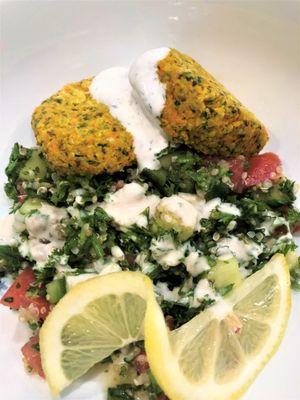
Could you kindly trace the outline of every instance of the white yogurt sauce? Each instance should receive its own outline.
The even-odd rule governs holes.
[[[158,295],[163,297],[164,300],[174,302],[178,302],[180,298],[179,293],[179,287],[176,287],[172,290],[169,289],[167,283],[158,281],[155,287],[155,291]]]
[[[300,185],[296,183],[294,186],[294,194],[296,198],[293,204],[293,205],[296,209],[300,211]]]
[[[28,246],[29,254],[31,255],[32,259],[36,261],[37,262],[45,262],[52,252],[57,249],[61,249],[64,245],[64,241],[60,240],[53,241],[49,243],[41,243],[39,239],[34,238],[30,238],[28,242]]]
[[[0,245],[13,245],[17,242],[14,238],[15,233],[14,228],[14,221],[15,219],[13,214],[0,218]]]
[[[162,213],[167,223],[168,212],[172,215],[177,219],[179,224],[190,229],[194,231],[196,227],[197,221],[197,217],[198,213],[196,208],[189,202],[183,198],[177,195],[173,195],[169,197],[165,197],[158,203],[157,210]]]
[[[73,275],[66,275],[66,287],[67,291],[68,291],[79,283],[80,283],[95,277],[99,275],[95,273],[83,273],[85,274]]]
[[[158,239],[152,239],[150,249],[153,258],[163,266],[167,267],[171,267],[176,266],[183,261],[185,256],[185,252],[187,248],[187,245],[177,246],[174,242],[171,236],[167,235]]]
[[[29,216],[26,216],[24,222],[29,235],[28,245],[29,253],[34,260],[38,262],[45,262],[50,254],[56,249],[61,249],[64,245],[65,241],[64,234],[61,224],[62,220],[67,217],[67,211],[63,208],[59,208],[46,204],[42,204],[38,211]]]
[[[19,253],[25,258],[29,257],[30,258],[31,256],[29,248],[29,241],[26,239],[22,239],[21,243],[18,246]]]
[[[107,274],[121,271],[121,267],[119,265],[114,259],[109,257],[110,258],[104,259],[106,260],[100,259],[92,263],[93,268],[97,271],[100,276],[105,275]]]
[[[166,99],[166,85],[160,82],[157,72],[157,66],[158,62],[166,58],[170,50],[169,48],[164,47],[162,48],[153,49],[144,53],[134,61],[129,72],[129,80],[137,95],[139,96],[148,112],[155,117],[159,117],[163,110]]]
[[[257,259],[259,255],[263,252],[263,247],[256,243],[252,241],[245,242],[237,237],[235,236],[229,236],[231,237],[221,239],[217,244],[216,249],[216,254],[221,260],[225,260],[230,259],[233,255],[241,264],[249,262],[252,258]]]
[[[140,252],[137,256],[135,260],[135,263],[140,266],[141,271],[145,274],[149,274],[156,268],[155,264],[151,263],[147,258],[147,254],[143,252]]]
[[[214,300],[218,299],[217,298],[216,294],[210,285],[208,280],[206,279],[201,279],[195,288],[194,293],[194,297],[192,306],[194,307],[198,307],[201,302],[204,298],[208,298]]]
[[[210,309],[213,313],[214,317],[218,319],[220,321],[224,319],[229,316],[232,312],[232,306],[225,300],[220,296],[218,295],[216,295],[215,299],[215,303]]]
[[[210,269],[210,266],[208,262],[206,257],[204,256],[199,255],[197,251],[193,251],[185,258],[184,263],[188,272],[194,277],[198,276],[201,273]]]
[[[217,210],[223,213],[228,214],[234,215],[237,216],[241,216],[241,212],[238,207],[233,204],[229,203],[221,203],[217,208]]]
[[[276,227],[284,225],[288,228],[289,226],[288,222],[285,218],[278,216],[275,215],[277,214],[270,212],[268,212],[269,216],[258,226],[263,230],[263,233],[267,236],[271,236],[274,231]],[[271,216],[271,214],[274,214],[274,216]]]
[[[190,194],[180,193],[177,195],[192,204],[196,208],[198,212],[198,217],[197,215],[198,220],[196,230],[201,231],[201,219],[209,219],[213,210],[217,210],[223,213],[230,214],[236,216],[240,216],[241,212],[238,207],[231,203],[222,203],[221,198],[215,198],[211,200],[207,201],[204,199],[202,195],[196,195]]]
[[[111,253],[113,258],[117,260],[124,260],[125,256],[124,252],[122,250],[119,246],[113,246],[111,249]]]
[[[221,205],[221,200],[220,198],[216,198],[211,200],[210,200],[207,202],[206,203],[204,199],[199,205],[199,219],[209,219],[210,216],[213,210],[214,210]]]
[[[128,78],[128,69],[121,67],[114,67],[101,72],[93,79],[89,89],[91,95],[95,100],[108,106],[111,114],[120,121],[123,126],[132,134],[134,141],[134,149],[140,171],[144,168],[156,169],[160,167],[155,155],[167,146],[168,142],[159,126],[148,119],[140,105],[135,98],[133,91]]]
[[[191,204],[198,210],[203,207],[204,204],[206,203],[204,197],[200,195],[196,194],[192,194],[188,193],[179,192],[178,195],[180,197]]]
[[[209,219],[210,215],[211,215],[212,211],[221,205],[221,199],[219,198],[215,198],[206,202],[203,196],[195,195],[191,194],[179,193],[178,195],[193,205],[198,211],[198,219]]]
[[[203,200],[199,201],[198,205],[199,215],[199,219],[209,219],[212,212],[216,209],[222,213],[231,214],[236,216],[240,216],[241,214],[240,210],[233,204],[229,203],[222,203],[220,198],[214,198],[214,199],[207,201]]]
[[[149,208],[149,212],[150,216],[153,216],[156,207],[160,199],[155,195],[145,196],[146,188],[134,182],[129,184],[124,185],[124,187],[112,194],[109,194],[100,205],[114,220],[121,228],[126,228],[134,224],[137,224],[141,226],[147,225],[147,218],[141,214],[147,209]]]
[[[61,249],[65,242],[64,234],[61,221],[68,216],[65,208],[59,208],[43,203],[41,207],[34,213],[25,217],[19,213],[13,214],[1,219],[0,244],[4,244],[13,245],[17,244],[17,239],[20,254],[25,257],[30,257],[38,263],[42,263],[46,261],[49,255],[56,249]],[[28,240],[24,239],[20,242],[19,234],[25,230],[27,230],[28,234]]]

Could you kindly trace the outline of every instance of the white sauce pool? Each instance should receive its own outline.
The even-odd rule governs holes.
[[[195,277],[199,275],[201,273],[210,269],[210,267],[206,257],[204,256],[200,256],[197,251],[193,251],[185,258],[184,263],[188,272],[189,272],[191,276]]]
[[[170,50],[168,47],[164,47],[162,48],[153,49],[144,53],[134,61],[129,72],[129,80],[136,94],[142,101],[147,111],[155,117],[159,117],[163,110],[166,99],[166,85],[160,82],[157,72],[157,66],[158,62],[166,58]]]
[[[111,114],[120,121],[123,126],[132,134],[134,141],[134,148],[137,159],[139,169],[147,168],[154,169],[159,168],[159,163],[155,155],[168,146],[168,142],[159,126],[148,119],[140,105],[135,98],[133,91],[128,78],[128,69],[121,67],[111,68],[99,73],[93,80],[90,86],[90,94],[95,100],[108,106]]]
[[[156,207],[159,201],[159,197],[155,195],[145,196],[146,191],[144,187],[134,182],[133,183],[127,184],[121,189],[112,194],[108,195],[101,204],[101,206],[114,220],[121,228],[126,228],[134,224],[141,226],[147,226],[147,216],[141,215],[148,207],[150,216],[153,216]]]
[[[98,272],[99,275],[105,275],[107,274],[121,271],[121,268],[117,262],[115,262],[112,258],[109,258],[105,259],[100,259],[94,262],[93,265],[94,269]]]
[[[201,279],[195,288],[194,292],[194,296],[193,307],[198,307],[201,302],[204,298],[208,298],[214,300],[218,299],[214,291],[210,285],[208,280],[206,279]]]
[[[241,216],[241,212],[237,206],[231,203],[222,202],[220,198],[214,198],[206,202],[202,195],[197,195],[182,193],[177,194],[186,201],[193,205],[193,207],[197,210],[198,214],[197,219],[198,217],[198,222],[195,230],[201,231],[201,219],[209,219],[213,210],[217,210],[223,213],[230,214],[236,216],[236,217]]]
[[[158,205],[157,210],[163,213],[164,217],[167,222],[168,213],[172,214],[178,219],[178,223],[185,227],[189,228],[194,231],[196,227],[197,221],[197,215],[198,217],[197,209],[189,202],[183,198],[177,195],[171,195],[173,196],[163,198]]]
[[[296,209],[300,211],[300,185],[296,183],[294,186],[294,193],[296,198],[293,204],[293,205]]]
[[[217,210],[223,213],[228,214],[234,215],[237,216],[241,216],[241,212],[236,205],[229,203],[221,203],[217,208]]]
[[[36,213],[25,217],[25,227],[29,234],[28,246],[29,252],[34,260],[38,262],[45,262],[51,253],[56,249],[60,249],[64,246],[65,240],[61,225],[61,221],[65,218],[67,218],[67,213],[65,208],[60,208],[44,203],[38,210]]]
[[[187,201],[193,205],[198,211],[198,218],[199,220],[203,218],[205,219],[209,219],[212,212],[214,210],[221,205],[221,199],[219,198],[215,198],[211,200],[207,201],[201,196],[190,194],[183,193],[179,193],[179,196]]]
[[[241,263],[247,263],[253,258],[257,259],[259,255],[263,252],[263,247],[252,241],[245,242],[237,237],[235,236],[230,236],[230,237],[219,240],[217,244],[216,250],[216,254],[221,260],[225,260],[229,259],[233,256]]]
[[[14,234],[15,236],[15,234],[13,226],[14,224],[14,214],[11,214],[0,218],[0,245],[11,245],[15,244]]]
[[[158,295],[163,297],[164,300],[174,302],[178,302],[180,298],[179,293],[179,287],[176,287],[172,290],[169,289],[167,283],[158,281],[155,286],[155,290]]]
[[[150,249],[152,256],[157,262],[166,267],[173,267],[178,265],[184,260],[186,248],[187,244],[183,245],[177,246],[170,235],[166,235],[168,236],[161,237],[157,239],[152,239]]]

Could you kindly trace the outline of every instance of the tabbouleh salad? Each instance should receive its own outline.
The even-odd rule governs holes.
[[[27,148],[15,143],[6,170],[8,180],[4,190],[13,203],[11,215],[14,232],[13,238],[0,245],[1,275],[18,278],[2,299],[0,303],[20,311],[20,320],[28,323],[35,335],[22,350],[27,369],[43,376],[38,347],[38,331],[51,308],[76,284],[91,277],[123,270],[141,271],[153,280],[158,300],[170,330],[179,327],[227,294],[247,277],[263,267],[273,254],[280,253],[286,255],[291,271],[291,285],[295,290],[300,290],[300,266],[292,233],[299,231],[300,211],[294,207],[297,191],[296,184],[282,175],[281,164],[277,156],[270,152],[246,159],[241,156],[224,160],[213,157],[205,157],[183,146],[170,146],[159,154],[160,168],[156,170],[144,169],[140,174],[134,166],[112,175],[84,176],[62,176],[51,168],[38,148]],[[113,354],[103,362],[103,369],[114,373],[114,381],[108,389],[108,400],[167,399],[151,374],[142,342],[137,342]]]

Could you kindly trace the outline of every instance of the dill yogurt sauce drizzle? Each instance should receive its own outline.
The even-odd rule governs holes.
[[[90,88],[91,95],[95,100],[108,106],[111,114],[120,121],[133,136],[134,140],[135,153],[137,158],[138,166],[140,170],[146,168],[155,169],[159,168],[159,163],[155,155],[168,146],[168,141],[158,123],[150,114],[153,114],[158,117],[162,111],[165,101],[165,86],[159,82],[156,70],[157,63],[167,55],[169,49],[163,48],[149,51],[134,63],[130,71],[126,68],[122,67],[114,67],[101,72],[93,79]],[[149,110],[144,109],[138,100],[139,95],[143,100],[147,99],[146,103]],[[144,80],[145,73],[147,77],[146,83]]]

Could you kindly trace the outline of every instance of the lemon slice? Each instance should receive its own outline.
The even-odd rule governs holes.
[[[73,381],[82,375],[96,363],[107,357],[114,351],[143,338],[143,326],[148,294],[152,292],[152,284],[149,278],[139,272],[120,272],[90,279],[77,285],[64,296],[49,315],[40,331],[40,346],[42,365],[47,381],[54,395],[58,394]]]
[[[217,400],[238,398],[248,387],[279,346],[287,325],[291,301],[289,272],[284,256],[278,254],[273,257],[264,268],[254,274],[230,294],[215,305],[209,308],[175,331],[169,332],[165,324],[163,315],[153,295],[148,301],[145,319],[145,347],[152,372],[161,387],[169,398],[173,400],[199,400],[204,399]]]

